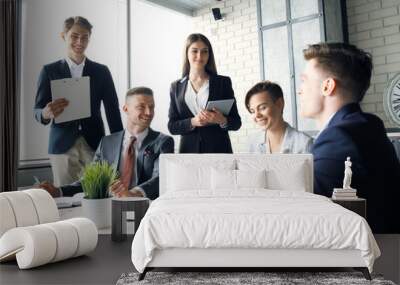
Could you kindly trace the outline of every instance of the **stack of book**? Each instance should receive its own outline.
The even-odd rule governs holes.
[[[64,208],[68,208],[72,207],[81,206],[81,202],[84,196],[84,193],[82,192],[78,192],[80,193],[77,193],[71,197],[58,197],[54,198],[55,201],[58,209]]]
[[[334,188],[333,194],[332,195],[332,199],[344,200],[348,200],[357,199],[357,193],[356,189],[350,189]]]

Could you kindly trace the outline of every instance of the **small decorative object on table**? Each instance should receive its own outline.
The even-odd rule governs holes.
[[[357,197],[357,190],[351,187],[352,173],[351,167],[352,163],[349,156],[344,163],[345,163],[345,167],[343,183],[343,188],[334,188],[332,196],[332,201],[337,204],[341,205],[341,206],[354,212],[365,218],[366,218],[366,200],[361,198]]]
[[[86,166],[83,171],[83,175],[81,181],[83,191],[85,195],[82,201],[82,208],[84,215],[95,223],[98,229],[110,227],[111,225],[111,200],[108,189],[117,177],[117,174],[115,169],[105,161],[100,161],[98,162],[94,162]]]
[[[126,218],[126,214],[129,210],[134,212],[134,219],[135,227],[134,232],[136,233],[140,223],[146,212],[149,206],[149,199],[142,197],[126,197],[122,198],[112,197],[112,233],[111,237],[113,241],[122,241],[127,238],[126,231],[127,233],[126,225],[127,223]]]
[[[333,200],[337,199],[344,200],[350,200],[357,199],[357,190],[351,187],[352,171],[351,169],[352,163],[349,156],[345,162],[345,167],[343,183],[343,188],[334,188],[333,195],[332,193],[332,198]]]

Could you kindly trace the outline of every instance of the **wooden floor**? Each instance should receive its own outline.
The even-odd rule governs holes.
[[[131,272],[135,271],[131,261],[131,247],[132,237],[125,241],[117,243],[111,241],[110,235],[99,235],[99,241],[95,251],[87,255],[27,270],[19,270],[16,261],[0,264],[0,285],[45,284],[115,284],[122,273]],[[400,284],[400,235],[377,235],[375,237],[382,252],[383,256],[376,261],[374,269],[375,273],[383,274],[386,279],[394,281],[396,284]],[[330,270],[335,271],[335,269]]]
[[[374,236],[376,240],[381,251],[381,256],[375,261],[374,268],[374,272],[381,274],[387,279],[392,281],[397,284],[400,284],[400,234],[375,234]]]

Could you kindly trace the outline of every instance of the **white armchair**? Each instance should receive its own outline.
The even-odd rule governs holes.
[[[84,218],[76,218],[63,221],[59,221],[59,213],[53,198],[44,190],[40,189],[30,189],[30,190],[0,193],[0,262],[16,259],[20,269],[26,269],[83,255],[95,249],[97,243],[98,235],[97,228],[91,220]]]

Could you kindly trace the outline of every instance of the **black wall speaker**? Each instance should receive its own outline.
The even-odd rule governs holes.
[[[212,8],[212,12],[215,20],[217,21],[223,19],[222,15],[221,14],[220,8]]]

